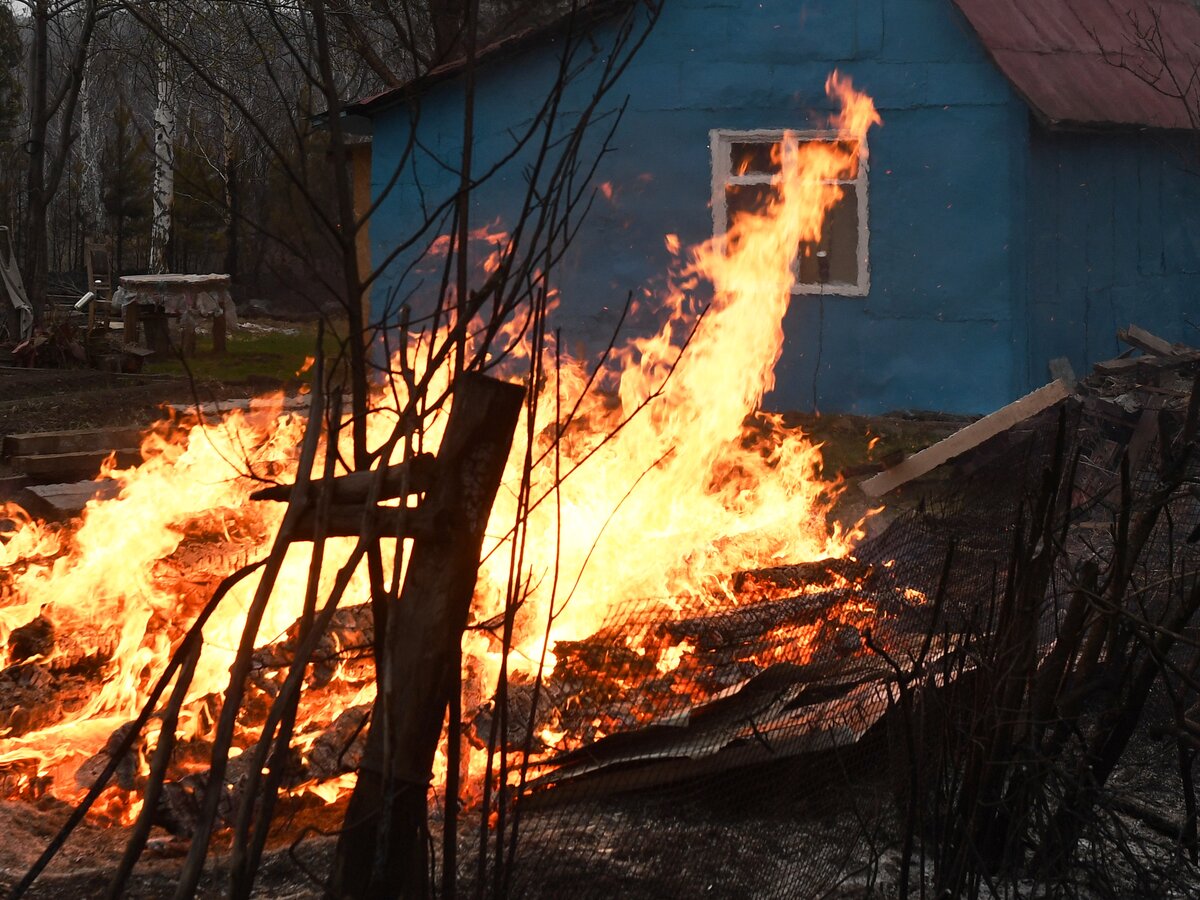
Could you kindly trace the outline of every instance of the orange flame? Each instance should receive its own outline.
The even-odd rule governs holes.
[[[508,671],[531,676],[544,658],[549,672],[555,643],[593,634],[627,600],[657,602],[667,616],[686,598],[696,603],[736,603],[729,576],[737,570],[846,555],[859,533],[825,521],[840,486],[822,477],[820,448],[772,415],[746,427],[768,389],[783,346],[782,320],[791,296],[793,258],[800,243],[818,239],[825,215],[842,194],[834,181],[854,171],[867,129],[880,121],[870,101],[834,72],[826,89],[843,103],[836,142],[782,141],[778,189],[764,210],[736,217],[727,234],[686,251],[661,306],[665,313],[660,330],[619,347],[591,390],[585,363],[567,356],[538,389],[534,428],[518,427],[506,479],[491,515],[473,614],[481,622],[502,612],[510,583],[527,585]],[[64,799],[80,794],[75,773],[115,729],[137,715],[151,683],[197,610],[188,598],[221,572],[190,572],[180,555],[192,542],[242,549],[246,558],[257,557],[278,525],[281,509],[247,500],[258,484],[250,475],[291,481],[303,420],[276,407],[229,414],[219,423],[166,422],[145,437],[141,466],[110,472],[121,486],[116,499],[91,502],[74,528],[60,531],[7,506],[2,513],[16,524],[0,548],[0,669],[14,662],[9,636],[40,616],[63,640],[23,662],[52,668],[79,644],[103,666],[102,686],[81,706],[27,731],[0,732],[0,777],[11,768],[17,793],[38,778]],[[254,578],[241,583],[205,629],[206,646],[178,727],[181,737],[203,739],[213,729],[205,698],[224,690]],[[324,693],[313,691],[296,729],[304,751],[343,709],[370,702],[375,690],[369,676],[342,665]],[[293,546],[258,635],[261,644],[281,636],[300,614],[310,554]],[[482,630],[464,636],[464,693],[485,701],[502,662],[494,640]],[[518,514],[518,484],[527,450],[547,462],[533,471],[533,498],[547,498],[528,514],[523,571],[511,574],[505,545]],[[490,250],[480,265],[492,273],[511,251],[509,237],[493,223],[470,234]],[[396,424],[385,398],[404,394],[400,383],[383,387],[369,428],[377,447]],[[661,652],[648,665],[669,673],[693,648],[685,642]],[[468,784],[483,783],[484,753],[472,747],[463,762]],[[433,337],[425,333],[405,349],[408,367],[419,366]],[[329,574],[344,560],[350,541],[332,541],[326,553]],[[306,788],[328,800],[349,788],[344,779]],[[546,725],[538,732],[548,745],[571,740],[559,726]],[[426,436],[426,449],[436,449],[443,413]],[[435,394],[450,383],[449,369],[432,374]],[[712,300],[704,310],[696,292],[703,282],[712,285]],[[369,594],[363,573],[350,596],[363,603]],[[428,252],[447,253],[450,238],[437,238]],[[796,641],[810,640],[812,629],[794,629]],[[666,236],[668,250],[680,252],[677,236]],[[255,740],[251,727],[239,747]]]

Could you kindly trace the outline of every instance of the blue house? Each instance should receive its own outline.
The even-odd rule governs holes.
[[[825,78],[836,68],[872,97],[884,121],[860,150],[862,164],[828,219],[821,246],[802,253],[769,408],[877,413],[902,407],[985,413],[1048,381],[1047,361],[1065,355],[1078,371],[1119,352],[1115,332],[1132,321],[1171,340],[1200,343],[1200,161],[1196,145],[1200,97],[1185,79],[1200,63],[1200,14],[1185,0],[665,0],[659,20],[616,86],[628,106],[592,180],[600,190],[583,228],[558,269],[567,346],[599,347],[607,340],[628,292],[659,287],[672,260],[665,234],[689,245],[724,231],[731,207],[752,202],[770,176],[770,146],[790,132],[800,140],[829,140]],[[383,261],[458,184],[464,93],[461,67],[448,66],[412,84],[361,102],[349,110],[373,120],[371,192],[381,202],[369,228],[372,256]],[[483,50],[475,77],[473,168],[477,173],[511,152],[517,131],[531,120],[554,78],[564,40],[560,25]],[[512,222],[525,189],[519,159],[474,194],[475,221]],[[603,0],[587,8],[594,66],[602,66],[614,35],[647,15],[644,3]],[[372,292],[376,315],[413,288],[412,255],[400,254]],[[1183,76],[1185,97],[1171,96],[1170,75]],[[1145,51],[1146,38],[1162,40],[1161,60]]]

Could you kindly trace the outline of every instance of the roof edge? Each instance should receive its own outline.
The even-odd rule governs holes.
[[[612,18],[636,6],[639,0],[594,0],[577,7],[544,25],[524,29],[496,40],[476,52],[475,64],[491,63],[517,55],[541,45],[558,36],[587,32],[602,22]],[[439,83],[452,79],[467,69],[468,61],[464,56],[435,67],[400,85],[352,102],[343,107],[343,115],[375,116],[397,105],[414,100]]]

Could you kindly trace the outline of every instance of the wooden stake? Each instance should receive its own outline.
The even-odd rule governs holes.
[[[377,660],[378,693],[358,779],[347,810],[334,862],[333,896],[362,898],[424,897],[428,891],[428,865],[425,842],[428,791],[433,760],[446,711],[450,685],[458,685],[458,673],[453,670],[473,597],[484,531],[507,458],[523,400],[524,388],[475,374],[461,376],[436,464],[434,483],[423,506],[439,521],[446,522],[449,541],[415,541],[400,602],[389,611],[382,658]]]

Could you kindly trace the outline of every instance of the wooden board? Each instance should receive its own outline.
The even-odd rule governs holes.
[[[59,520],[70,518],[80,514],[89,500],[97,498],[108,499],[115,497],[119,489],[119,483],[110,479],[28,486],[23,490],[22,504],[33,514],[41,518]]]
[[[13,475],[6,475],[0,476],[0,502],[13,499],[28,482],[28,477],[22,474],[17,474]]]
[[[1049,373],[1051,378],[1062,382],[1073,389],[1078,380],[1068,357],[1059,357],[1051,360],[1048,365]]]
[[[927,473],[948,460],[978,445],[1067,397],[1070,391],[1063,382],[1056,380],[965,427],[939,442],[909,457],[896,466],[861,483],[860,487],[869,497],[879,497],[898,486]]]
[[[23,456],[14,456],[9,460],[13,469],[34,479],[56,479],[61,480],[71,477],[81,477],[98,474],[102,463],[110,453],[116,452],[118,466],[123,467],[135,465],[141,462],[141,452],[136,448],[119,448],[115,450],[95,450]]]
[[[99,451],[140,445],[143,429],[138,427],[115,427],[113,428],[83,429],[15,434],[8,435],[4,440],[4,456],[26,456],[84,451]]]
[[[1184,356],[1195,355],[1198,351],[1183,345],[1176,345],[1131,323],[1128,328],[1118,332],[1119,340],[1148,354],[1160,356]]]
[[[1094,365],[1094,371],[1100,374],[1120,374],[1135,371],[1143,357],[1119,357],[1114,359],[1099,362]]]
[[[171,409],[183,416],[196,415],[197,411],[204,418],[218,418],[236,409],[245,412],[259,412],[278,407],[281,412],[303,412],[308,410],[311,400],[307,394],[297,396],[287,396],[280,400],[272,397],[262,398],[243,398],[206,402],[199,405],[191,404],[167,404]]]

